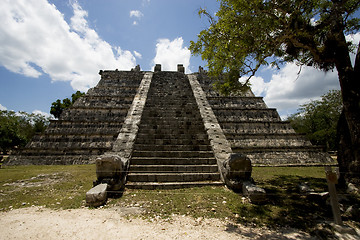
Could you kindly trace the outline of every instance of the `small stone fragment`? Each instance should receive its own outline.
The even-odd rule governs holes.
[[[107,199],[107,192],[108,185],[106,184],[100,184],[90,189],[86,194],[86,200],[87,206],[96,207],[98,207],[106,203]]]
[[[251,202],[256,204],[265,202],[266,200],[266,191],[262,188],[258,187],[250,182],[249,181],[245,181],[244,183],[243,181],[242,191],[243,189],[243,194],[249,198]]]

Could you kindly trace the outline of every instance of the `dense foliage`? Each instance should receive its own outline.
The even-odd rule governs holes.
[[[221,0],[221,6],[215,17],[202,8],[199,12],[200,16],[205,15],[211,24],[208,29],[203,30],[199,33],[197,42],[191,41],[190,49],[194,55],[201,55],[208,63],[209,73],[216,75],[227,73],[227,81],[222,84],[232,88],[241,87],[237,80],[241,76],[253,76],[262,65],[271,65],[278,68],[283,62],[295,62],[301,65],[311,66],[325,70],[334,69],[336,60],[335,49],[343,46],[348,51],[356,48],[346,41],[338,45],[345,34],[356,33],[360,29],[359,19],[352,16],[359,7],[359,0],[338,1],[320,0],[305,1],[301,0],[268,1],[226,0]]]
[[[20,112],[16,113],[12,111],[0,111],[0,150],[5,153],[14,148],[19,147],[25,146],[28,141],[37,133],[43,132],[49,124],[49,119],[43,115],[39,114],[29,114],[25,112]]]
[[[327,151],[336,151],[338,146],[338,142],[336,140],[337,129],[337,125],[342,109],[341,93],[340,90],[332,90],[326,94],[319,100],[312,101],[306,104],[302,105],[300,109],[295,113],[290,116],[287,120],[289,121],[296,132],[306,134],[307,138],[312,142],[312,144],[324,146]]]
[[[84,95],[85,95],[85,93],[78,91],[76,93],[72,94],[72,99],[66,98],[61,101],[62,100],[58,99],[54,102],[52,103],[51,107],[50,112],[55,118],[59,118],[64,109],[68,108],[79,98]]]

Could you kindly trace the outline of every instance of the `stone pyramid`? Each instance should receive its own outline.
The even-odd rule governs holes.
[[[6,164],[11,165],[36,164],[92,164],[99,156],[109,153],[116,154],[125,159],[125,170],[127,174],[127,187],[138,188],[152,188],[162,184],[171,187],[179,185],[183,186],[216,185],[221,184],[222,161],[231,153],[242,153],[247,155],[255,166],[323,165],[331,162],[331,158],[318,147],[313,146],[301,135],[295,133],[288,122],[281,121],[276,109],[268,108],[261,97],[255,97],[251,90],[246,93],[235,94],[229,97],[221,96],[212,89],[213,80],[200,67],[198,73],[184,74],[184,68],[179,64],[177,72],[161,71],[161,65],[156,65],[154,72],[144,72],[138,67],[129,71],[100,71],[101,79],[96,87],[89,90],[86,95],[77,100],[72,107],[64,111],[59,120],[52,120],[44,134],[35,136],[25,148],[10,157]]]

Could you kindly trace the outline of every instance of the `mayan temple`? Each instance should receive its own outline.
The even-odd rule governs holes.
[[[112,153],[126,159],[125,170],[127,174],[126,187],[139,188],[157,184],[198,186],[208,184],[217,185],[222,184],[221,177],[222,160],[230,153],[243,153],[249,157],[253,165],[279,166],[300,165],[322,165],[331,161],[328,155],[319,148],[314,146],[301,135],[296,134],[288,122],[282,122],[276,109],[268,108],[261,97],[255,97],[250,89],[247,93],[224,97],[215,92],[212,87],[213,81],[201,67],[198,73],[184,74],[184,67],[179,64],[177,72],[161,71],[161,65],[156,65],[154,72],[142,71],[137,67],[129,71],[100,71],[101,79],[96,87],[89,90],[86,95],[77,100],[72,107],[64,111],[59,119],[51,121],[44,134],[35,136],[25,148],[10,157],[6,165],[39,164],[84,164],[95,163],[97,157]]]

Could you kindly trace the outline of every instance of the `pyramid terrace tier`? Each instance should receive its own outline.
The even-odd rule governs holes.
[[[74,107],[63,112],[60,118],[60,120],[85,121],[99,121],[108,119],[112,119],[112,121],[117,122],[122,122],[126,116],[128,111],[129,106],[127,107],[118,108],[114,107],[88,107],[86,108]]]
[[[95,96],[85,95],[73,104],[73,107],[84,108],[114,108],[114,106],[122,108],[127,107],[131,105],[133,100],[133,96],[132,95],[127,97],[125,96],[114,95],[114,96],[109,95],[105,96]]]
[[[87,135],[96,134],[104,134],[116,136],[119,132],[123,124],[122,122],[104,121],[78,121],[56,120],[52,120],[50,126],[46,129],[44,134],[62,135],[66,135],[70,134],[74,135],[89,134]]]
[[[244,108],[242,109],[214,109],[213,111],[219,122],[223,122],[225,121],[229,122],[233,121],[234,122],[245,121],[247,122],[252,121],[256,122],[257,121],[261,122],[263,121],[276,122],[281,121],[279,115],[275,109],[267,108],[269,109],[252,109]]]
[[[267,107],[262,97],[242,97],[238,96],[230,97],[222,97],[216,96],[218,97],[207,97],[209,103],[215,111],[215,109],[220,109],[224,108],[229,109],[234,109],[238,108],[242,109],[246,108],[255,109],[262,109],[267,108]]]
[[[225,134],[237,134],[241,135],[244,134],[294,134],[295,132],[293,128],[291,126],[289,122],[281,121],[255,121],[257,122],[251,121],[237,121],[239,122],[231,121],[219,121],[219,122]]]
[[[138,86],[121,87],[117,86],[110,87],[104,86],[101,86],[88,90],[89,96],[104,96],[104,95],[108,96],[112,96],[117,97],[117,96],[128,97],[134,96],[136,93]]]
[[[310,142],[302,135],[294,134],[244,134],[240,135],[236,134],[225,134],[225,135],[230,143],[232,148],[243,147],[241,148],[250,147],[269,147],[267,146],[276,147],[281,147],[304,146],[312,146]]]
[[[57,135],[55,134],[44,134],[42,135],[36,135],[32,140],[26,147],[36,149],[43,148],[62,148],[66,149],[77,148],[102,148],[111,149],[113,143],[117,135],[111,134],[75,134],[77,135],[72,134],[68,134],[65,136],[62,134]]]
[[[254,166],[317,166],[332,165],[336,165],[336,161],[333,160],[327,153],[323,152],[321,148],[314,146],[297,147],[287,146],[285,147],[264,147],[242,148],[233,148],[234,152],[245,154],[250,158]]]

